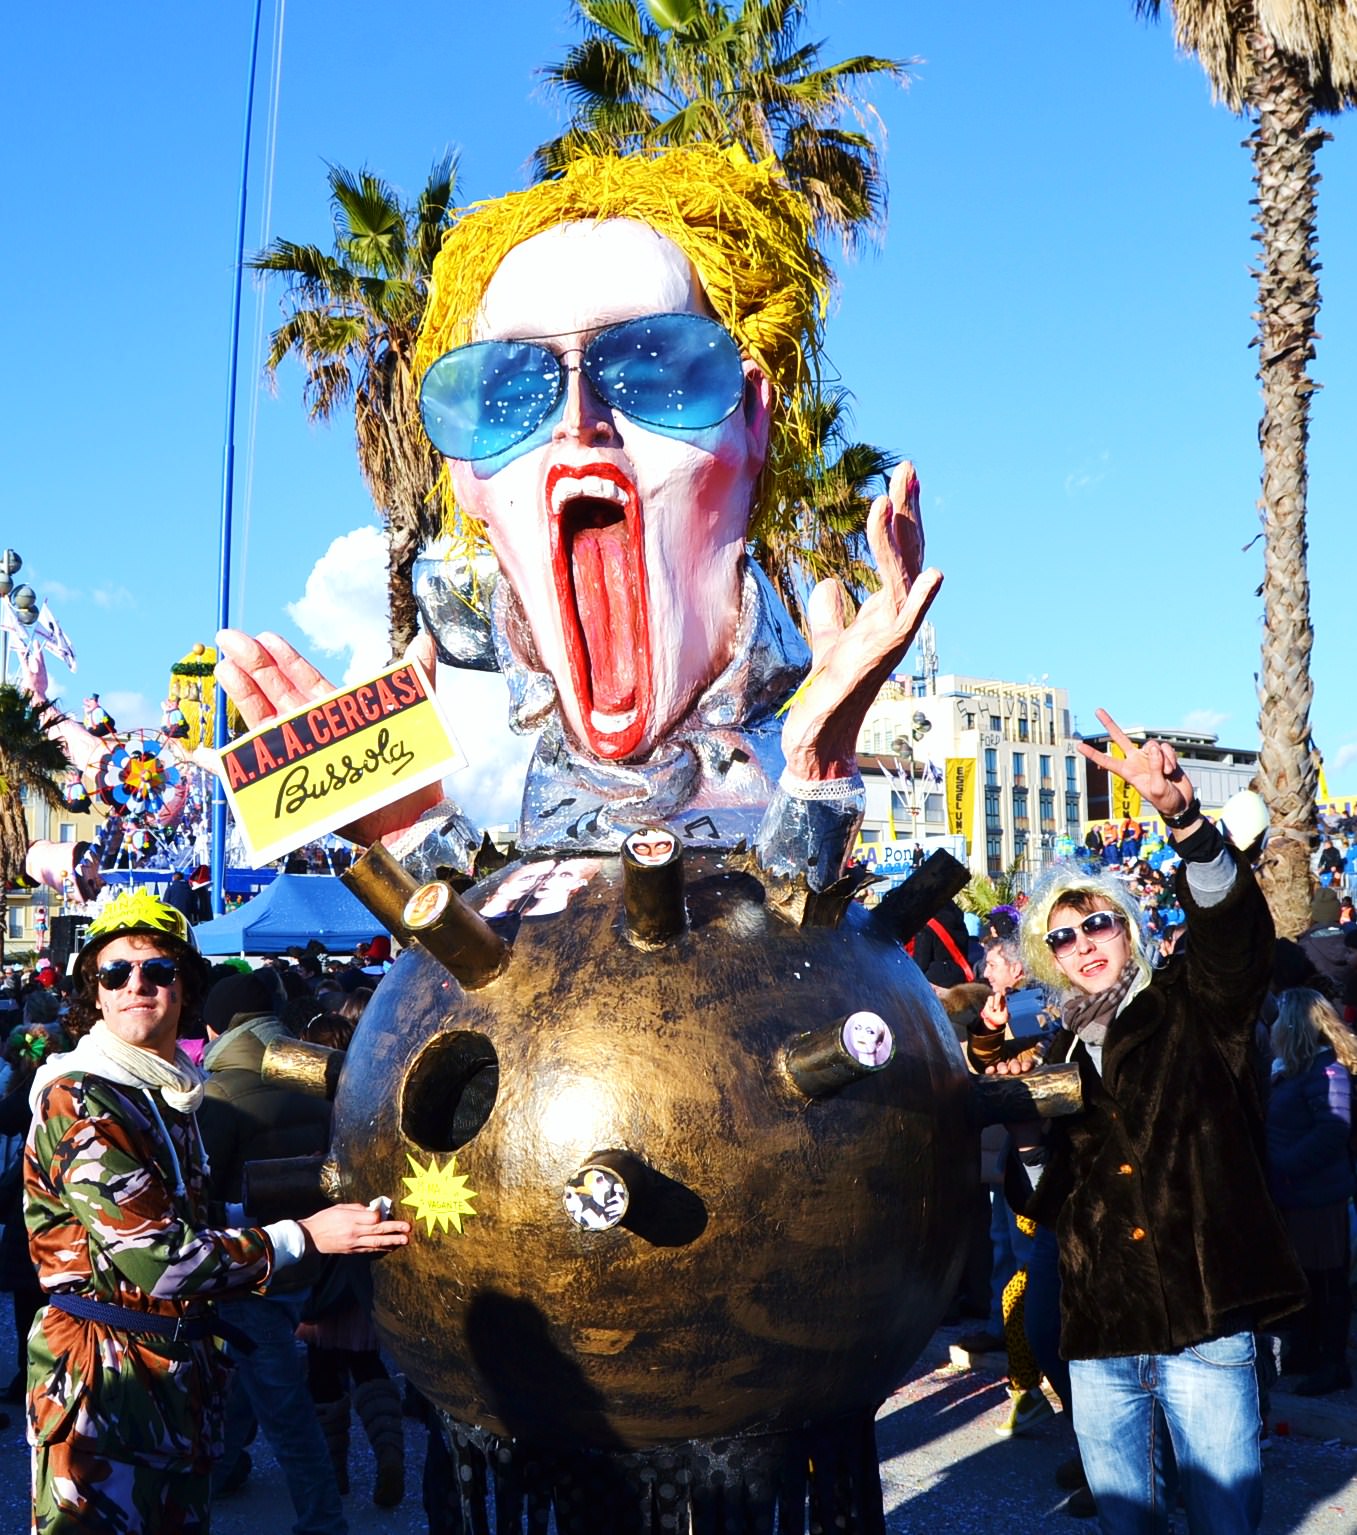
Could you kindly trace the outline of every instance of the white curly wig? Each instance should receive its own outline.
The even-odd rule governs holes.
[[[1096,897],[1098,907],[1119,911],[1125,917],[1131,945],[1131,955],[1140,973],[1127,994],[1127,1001],[1149,983],[1151,976],[1148,918],[1123,883],[1111,876],[1068,861],[1054,864],[1043,872],[1023,911],[1020,929],[1023,961],[1028,974],[1055,996],[1068,995],[1077,991],[1057,964],[1045,941],[1051,912],[1060,905],[1068,903],[1070,897],[1086,894]]]

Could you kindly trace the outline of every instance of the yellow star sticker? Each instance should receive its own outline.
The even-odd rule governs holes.
[[[467,1177],[458,1174],[455,1154],[445,1168],[439,1169],[436,1156],[432,1156],[428,1168],[423,1167],[407,1153],[407,1160],[414,1176],[402,1177],[409,1193],[400,1203],[415,1207],[415,1221],[424,1220],[428,1235],[441,1228],[445,1230],[452,1228],[462,1235],[462,1217],[478,1214],[471,1203],[479,1194],[466,1187]]]

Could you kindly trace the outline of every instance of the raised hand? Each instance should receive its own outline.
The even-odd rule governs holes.
[[[251,730],[277,717],[287,715],[334,691],[334,685],[281,636],[265,631],[256,638],[236,629],[222,629],[216,637],[219,659],[216,670],[217,679]]]
[[[1111,738],[1125,753],[1124,758],[1117,758],[1081,742],[1076,743],[1078,751],[1090,761],[1128,783],[1163,816],[1178,816],[1187,808],[1195,796],[1193,785],[1180,765],[1174,748],[1165,742],[1149,738],[1142,747],[1134,744],[1105,710],[1094,711]]]
[[[1005,987],[999,985],[986,1000],[981,1010],[981,1018],[988,1028],[996,1032],[1007,1029],[1010,1021],[1010,1017],[1006,999],[1007,991]]]
[[[904,460],[892,475],[889,494],[874,501],[867,522],[867,538],[881,582],[849,623],[847,596],[837,581],[822,581],[811,594],[808,607],[812,656],[811,672],[787,712],[781,736],[789,775],[808,783],[852,776],[855,769],[857,737],[868,708],[883,683],[909,647],[944,579],[937,569],[922,570],[924,539],[919,509],[919,486],[913,465]]]

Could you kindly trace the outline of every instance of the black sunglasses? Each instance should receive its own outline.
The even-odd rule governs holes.
[[[1079,923],[1077,928],[1066,926],[1049,931],[1045,936],[1045,942],[1053,954],[1058,956],[1071,950],[1077,944],[1079,931],[1095,942],[1100,942],[1116,929],[1124,919],[1121,914],[1107,910],[1101,910],[1090,914]]]
[[[111,991],[121,990],[127,983],[135,966],[139,967],[142,978],[150,982],[155,988],[164,988],[173,984],[178,975],[178,962],[171,958],[157,957],[138,962],[123,960],[112,961],[100,966],[97,971],[99,986]]]

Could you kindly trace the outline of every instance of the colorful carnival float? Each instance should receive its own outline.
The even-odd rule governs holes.
[[[416,1224],[410,1247],[374,1267],[377,1324],[394,1358],[444,1416],[466,1528],[708,1532],[884,1529],[872,1420],[936,1326],[958,1276],[967,1235],[955,1219],[978,1179],[977,1127],[989,1117],[1030,1116],[1043,1088],[1008,1078],[988,1084],[1021,1100],[987,1104],[935,998],[901,944],[958,885],[932,862],[869,913],[857,898],[866,875],[845,865],[863,809],[853,747],[867,704],[906,651],[942,580],[925,567],[916,475],[903,463],[868,521],[880,585],[853,616],[832,583],[813,595],[808,647],[745,548],[751,516],[787,496],[807,446],[825,289],[805,202],[740,152],[697,148],[649,156],[580,159],[559,179],[466,211],[439,256],[419,350],[424,424],[441,454],[453,526],[482,525],[499,564],[484,624],[447,562],[427,562],[416,579],[424,620],[443,661],[503,672],[516,729],[537,734],[513,861],[502,867],[459,809],[432,790],[351,826],[367,850],[344,878],[407,947],[365,1013],[344,1063],[302,1047],[279,1049],[269,1069],[335,1094],[333,1150],[313,1175],[328,1196],[386,1201]],[[302,708],[329,687],[284,641],[225,631],[219,674],[251,728]],[[260,1168],[255,1207],[280,1191]]]
[[[60,788],[67,807],[75,814],[92,813],[100,818],[94,836],[73,843],[39,839],[30,843],[25,868],[29,878],[62,893],[69,907],[80,908],[97,898],[106,872],[151,865],[168,869],[193,864],[204,847],[212,777],[193,761],[193,750],[202,743],[204,718],[210,723],[215,652],[198,643],[171,670],[168,697],[161,706],[161,725],[122,729],[94,691],[84,699],[80,719],[58,713],[48,731],[64,749],[70,767]],[[40,655],[41,635],[19,657],[19,679],[25,691],[38,702],[48,700],[48,678]],[[49,647],[74,671],[76,655],[58,627],[62,648]]]

